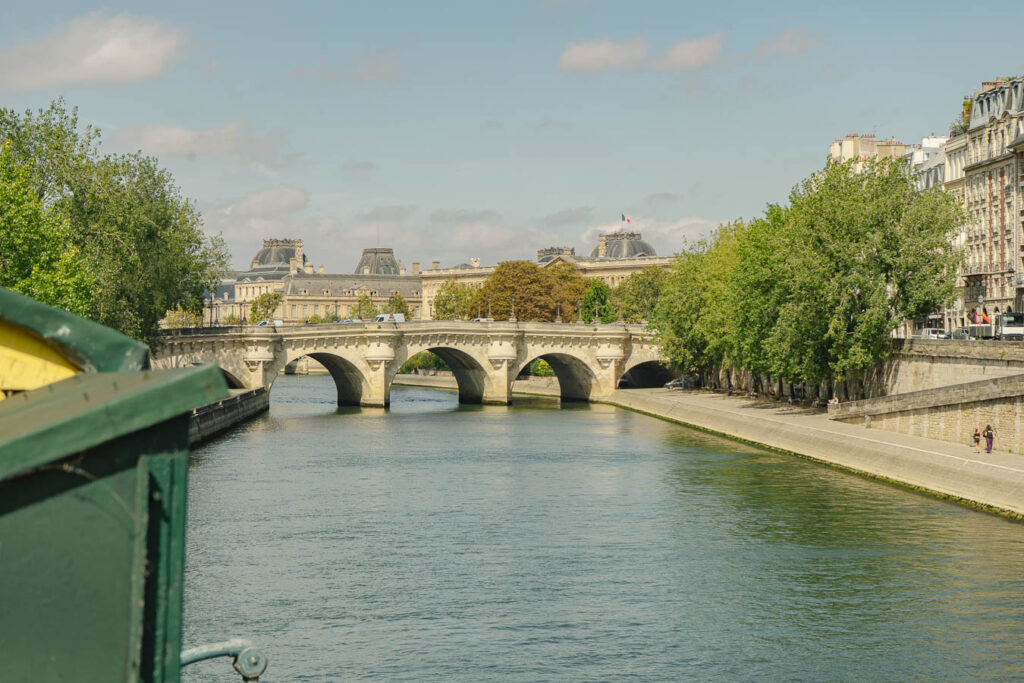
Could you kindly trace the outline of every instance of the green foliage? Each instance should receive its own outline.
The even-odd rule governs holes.
[[[450,371],[450,367],[440,357],[433,353],[428,351],[424,351],[414,355],[405,362],[399,369],[399,374],[407,374],[411,373],[415,370],[429,370]]]
[[[595,317],[602,323],[610,323],[616,321],[618,314],[617,310],[611,303],[611,288],[602,280],[592,279],[583,297],[582,309],[584,322],[591,322]]]
[[[528,364],[523,374],[540,377],[548,377],[555,376],[555,373],[549,363],[543,359],[536,359]]]
[[[34,187],[29,169],[14,163],[9,142],[0,145],[0,285],[32,297],[44,303],[62,308],[83,316],[92,315],[96,307],[95,281],[77,246],[73,243],[69,222],[56,212],[46,208]]]
[[[553,280],[552,297],[556,303],[560,303],[561,319],[569,323],[576,319],[578,303],[583,300],[591,282],[580,274],[578,268],[572,264],[563,262],[550,266],[545,270]]]
[[[665,269],[657,266],[651,266],[629,276],[618,285],[612,292],[612,303],[615,308],[621,306],[623,320],[628,323],[638,323],[652,319],[661,292],[668,274]]]
[[[512,313],[512,299],[515,298],[515,315],[518,320],[527,321],[553,321],[556,314],[556,302],[554,296],[554,280],[550,274],[533,262],[525,261],[510,261],[500,263],[475,294],[469,309],[475,313],[479,304],[481,311],[488,311],[488,301],[490,301],[491,316],[497,320],[508,319]]]
[[[42,110],[21,114],[0,108],[0,140],[9,140],[11,160],[28,173],[28,183],[45,208],[66,223],[64,260],[37,262],[41,284],[34,296],[62,297],[68,282],[91,281],[87,303],[74,294],[65,298],[64,303],[104,324],[153,345],[159,341],[159,322],[169,310],[179,308],[201,314],[203,293],[217,283],[228,261],[222,239],[203,236],[200,217],[193,204],[181,196],[169,173],[158,166],[155,159],[138,154],[100,155],[98,148],[99,132],[89,127],[79,130],[76,109],[68,110],[61,99]]]
[[[364,294],[360,296],[356,307],[354,311],[355,317],[364,321],[372,321],[374,317],[378,314],[378,310],[370,298],[370,297]]]
[[[202,316],[192,311],[186,310],[179,306],[167,312],[166,319],[166,325],[169,329],[201,327],[203,323]]]
[[[392,292],[392,293],[380,312],[383,313],[400,313],[406,316],[407,319],[411,317],[410,309],[405,299],[397,292]]]
[[[788,206],[769,206],[764,216],[747,224],[725,225],[710,239],[680,253],[659,297],[652,323],[669,357],[687,370],[710,369],[719,365],[772,375],[795,383],[860,379],[889,353],[891,332],[904,319],[921,318],[951,301],[960,257],[949,240],[965,216],[954,198],[936,189],[916,193],[899,161],[869,162],[856,174],[850,164],[830,164],[792,190]]]
[[[239,325],[241,321],[234,313],[229,314],[222,324],[225,325]]]
[[[253,299],[250,309],[250,323],[255,323],[266,319],[270,319],[274,317],[274,313],[281,304],[283,300],[283,295],[279,292],[268,292],[259,295]]]
[[[439,320],[467,320],[473,317],[477,317],[477,308],[470,305],[479,286],[455,282],[455,280],[447,280],[442,283],[433,301],[433,318]],[[480,310],[481,315],[486,315],[486,310]]]

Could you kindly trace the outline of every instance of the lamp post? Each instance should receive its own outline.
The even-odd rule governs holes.
[[[578,315],[577,324],[583,324],[582,307],[582,301],[578,301],[577,304]]]
[[[492,298],[488,296],[488,319],[489,319],[493,318],[492,313],[491,306]]]
[[[477,319],[480,319],[481,317],[481,303],[482,302],[478,301],[478,312]]]
[[[555,322],[557,323],[561,323],[562,322],[561,318],[560,311],[561,302],[557,302],[556,305],[556,318]]]
[[[511,312],[509,320],[511,322],[516,322],[515,311],[515,298],[513,295],[511,298]]]

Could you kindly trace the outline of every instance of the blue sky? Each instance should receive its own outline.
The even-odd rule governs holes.
[[[962,3],[922,2],[885,3],[739,2],[692,3],[595,0],[537,0],[520,2],[114,3],[90,7],[80,2],[21,3],[0,7],[0,105],[20,109],[41,107],[60,95],[79,109],[81,120],[101,127],[106,151],[141,150],[156,155],[203,212],[207,230],[224,234],[237,266],[245,265],[264,237],[304,237],[309,257],[336,273],[353,269],[364,246],[392,246],[401,260],[457,264],[477,255],[486,263],[533,256],[536,249],[556,244],[587,251],[601,230],[618,229],[621,212],[664,254],[722,221],[756,215],[823,163],[830,141],[848,132],[863,132],[910,141],[947,130],[961,102],[984,79],[1024,73],[1020,36],[1024,10],[1005,5],[986,13]]]

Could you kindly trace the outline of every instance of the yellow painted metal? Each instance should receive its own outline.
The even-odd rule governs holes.
[[[0,401],[10,392],[30,390],[56,382],[81,372],[80,368],[31,330],[0,318]]]

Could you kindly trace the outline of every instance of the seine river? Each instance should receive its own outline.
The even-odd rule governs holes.
[[[196,451],[190,465],[185,647],[232,637],[252,637],[271,653],[265,680],[539,681],[1024,679],[1024,526],[787,456],[767,452],[610,407],[520,398],[513,407],[459,407],[454,393],[395,387],[390,410],[336,409],[331,378],[285,376],[273,388],[271,413]],[[224,660],[190,666],[184,680],[240,681]]]

